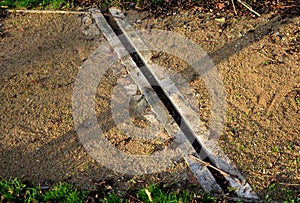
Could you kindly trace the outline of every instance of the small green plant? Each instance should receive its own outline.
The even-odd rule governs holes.
[[[269,65],[271,63],[269,61],[265,61],[261,63],[264,65]]]
[[[203,201],[204,203],[209,202],[215,202],[217,198],[216,197],[212,197],[210,193],[205,193],[203,197]]]
[[[73,116],[70,114],[66,114],[64,118],[66,121],[73,121]]]
[[[240,146],[238,147],[241,151],[245,149],[245,145],[241,144],[242,145],[238,145]]]
[[[26,191],[24,199],[26,203],[27,202],[29,203],[42,201],[42,194],[41,190],[40,190],[36,188],[28,188]]]
[[[238,129],[236,128],[232,128],[231,131],[234,135],[235,134],[238,132]]]
[[[265,201],[267,202],[271,202],[272,201],[272,197],[271,199],[270,194],[274,193],[276,185],[274,182],[273,184],[269,185],[267,194],[265,196]]]
[[[272,148],[272,152],[279,152],[279,146],[277,144],[276,146]]]
[[[292,142],[288,142],[287,144],[287,148],[292,151],[294,148],[293,143]]]
[[[296,192],[290,189],[284,188],[280,189],[283,191],[281,192],[284,192],[285,197],[285,201],[282,202],[284,203],[293,203],[300,202],[300,198],[296,196]]]
[[[101,201],[104,203],[119,203],[123,202],[121,197],[118,196],[114,194],[110,194],[106,196],[105,196],[103,200]]]
[[[300,98],[296,98],[295,100],[299,107],[300,107]]]

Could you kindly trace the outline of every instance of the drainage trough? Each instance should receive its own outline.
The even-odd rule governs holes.
[[[191,170],[197,178],[204,191],[219,196],[227,196],[229,192],[229,188],[235,188],[234,192],[230,192],[230,198],[233,200],[241,200],[247,202],[259,202],[258,197],[244,178],[217,144],[215,139],[208,139],[209,135],[205,132],[203,123],[195,122],[196,113],[193,108],[189,106],[174,82],[161,70],[153,66],[151,62],[152,53],[140,50],[150,50],[141,38],[138,32],[130,25],[121,11],[115,8],[110,8],[110,14],[103,15],[99,10],[91,10],[91,14],[99,28],[126,69],[128,73],[134,81],[169,135],[173,137],[173,142],[179,143],[179,151]]]

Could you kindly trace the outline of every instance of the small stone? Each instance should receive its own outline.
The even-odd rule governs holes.
[[[88,26],[92,24],[92,20],[89,18],[83,23],[86,23],[84,24]]]
[[[79,6],[75,8],[77,9],[75,10],[80,11],[84,11],[84,8]]]
[[[85,26],[88,26],[92,24],[92,19],[90,17],[86,16],[82,18],[82,21]]]

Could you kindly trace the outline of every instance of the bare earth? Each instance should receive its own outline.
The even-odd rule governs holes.
[[[281,19],[271,14],[259,18],[243,17],[229,17],[222,22],[218,22],[213,14],[201,13],[201,8],[196,8],[188,11],[184,11],[155,19],[148,19],[146,14],[131,19],[138,29],[161,29],[174,31],[183,35],[197,43],[207,52],[216,65],[221,76],[225,87],[227,100],[227,117],[225,131],[218,142],[232,161],[245,176],[256,192],[263,197],[268,192],[276,199],[281,199],[283,187],[294,190],[300,194],[300,176],[299,172],[300,160],[300,129],[299,125],[300,117],[299,111],[300,107],[299,101],[300,93],[300,58],[299,54],[300,36],[300,18],[295,16],[286,17]],[[209,98],[205,89],[205,84],[200,76],[191,80],[190,85],[196,92],[199,100],[200,118],[204,121],[208,122],[210,118]],[[154,61],[171,69],[177,73],[189,75],[189,65],[177,58],[163,54],[159,54]],[[268,189],[275,186],[275,191]]]
[[[139,186],[154,182],[161,184],[174,184],[180,188],[191,186],[200,190],[200,187],[183,161],[178,161],[171,169],[151,175],[133,176],[118,174],[100,165],[87,154],[77,136],[72,119],[72,104],[73,84],[77,76],[78,69],[103,39],[93,23],[83,16],[69,15],[12,14],[3,21],[3,32],[0,36],[0,140],[0,178],[19,177],[34,184],[48,184],[59,181],[67,181],[85,189],[104,187],[123,193]],[[229,17],[223,22],[217,22],[212,14],[203,13],[197,8],[187,11],[183,11],[155,19],[144,13],[129,12],[128,17],[134,26],[140,29],[156,28],[174,31],[183,35],[197,43],[211,56],[219,71],[225,87],[227,102],[227,117],[225,130],[218,142],[232,161],[244,175],[257,193],[263,198],[268,192],[274,199],[280,199],[282,186],[300,193],[300,141],[299,137],[300,131],[300,60],[299,55],[300,33],[300,18],[294,16],[278,19],[270,14],[259,18],[245,17]],[[131,139],[113,126],[110,113],[110,101],[113,88],[116,84],[117,78],[113,71],[108,71],[106,77],[99,84],[96,109],[99,123],[107,127],[106,137],[116,147],[123,151],[134,154],[149,154],[169,144],[167,138],[165,142],[144,142]],[[210,116],[209,98],[205,90],[205,85],[200,77],[196,77],[189,84],[194,90],[199,102],[200,118],[208,123]],[[188,74],[188,64],[173,56],[162,53],[155,57],[154,61],[180,74]],[[148,120],[142,115],[148,112],[146,106],[142,114],[133,116],[132,122],[146,129]],[[268,188],[275,183],[275,192]]]
[[[195,179],[183,161],[174,164],[171,169],[153,175],[131,176],[117,173],[102,166],[87,153],[79,140],[73,125],[72,105],[73,85],[78,73],[78,69],[103,39],[93,23],[83,16],[69,15],[18,14],[9,16],[3,23],[4,34],[1,38],[0,60],[1,74],[1,107],[0,134],[1,138],[0,173],[1,178],[18,177],[33,184],[49,185],[61,181],[70,182],[83,189],[106,189],[121,193],[152,183],[170,185],[175,184],[181,188],[189,186],[195,187],[201,190]],[[151,143],[131,142],[126,136],[119,133],[110,126],[111,121],[109,97],[117,79],[110,70],[99,86],[96,109],[100,124],[108,124],[103,126],[107,131],[108,138],[113,145],[125,151],[138,154],[150,154],[153,150],[152,145],[158,145],[162,143]],[[124,147],[128,140],[128,146]],[[139,122],[140,127],[143,122]]]

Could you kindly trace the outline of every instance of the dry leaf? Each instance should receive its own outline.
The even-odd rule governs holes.
[[[223,3],[218,3],[217,6],[221,11],[225,6],[225,4]]]
[[[224,18],[226,17],[221,17],[223,18],[217,18],[214,20],[220,23],[224,23],[226,19]]]
[[[145,191],[148,197],[150,202],[154,201],[153,200],[151,194],[151,192],[147,189],[145,189]]]

